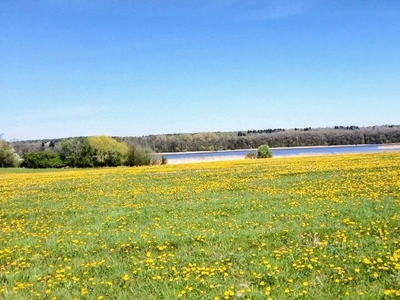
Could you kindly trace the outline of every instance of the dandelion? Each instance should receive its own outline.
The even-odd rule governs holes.
[[[150,295],[156,299],[169,294],[166,287],[179,287],[174,297],[185,298],[224,299],[270,297],[276,289],[277,296],[318,298],[322,287],[334,298],[362,298],[399,297],[395,275],[400,269],[400,244],[396,239],[399,228],[398,200],[400,196],[400,153],[388,153],[375,156],[361,156],[357,155],[285,159],[258,163],[244,161],[164,167],[45,171],[30,173],[0,173],[0,206],[5,212],[1,224],[2,240],[0,273],[14,280],[0,284],[0,298],[44,298],[53,299],[54,295],[74,295],[79,298],[107,299],[103,291],[119,294],[121,298],[129,298],[132,279],[144,288],[135,290],[136,299],[144,299]],[[367,296],[349,291],[373,281]],[[239,287],[228,286],[238,281]],[[130,270],[128,275],[119,270]]]
[[[363,260],[365,264],[373,264],[371,262],[368,258],[364,258],[364,260]]]
[[[270,295],[271,291],[271,287],[267,286],[269,287],[266,288],[265,295],[269,296],[267,295]]]
[[[88,290],[86,288],[82,288],[81,291],[81,296],[86,296],[88,294]]]

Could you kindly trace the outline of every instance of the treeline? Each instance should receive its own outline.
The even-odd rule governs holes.
[[[232,150],[241,149],[256,149],[261,145],[266,144],[273,148],[280,147],[339,145],[371,144],[400,143],[400,125],[385,125],[383,126],[362,127],[354,126],[336,126],[332,128],[314,128],[274,129],[252,130],[233,132],[153,135],[138,137],[80,137],[46,140],[20,141],[8,143],[0,139],[0,167],[17,166],[23,160],[22,165],[28,167],[44,167],[40,165],[35,165],[35,161],[48,162],[46,167],[93,167],[127,165],[137,165],[166,163],[160,160],[160,156],[151,155],[152,153],[198,151]]]
[[[0,162],[2,167],[14,167],[19,166],[29,168],[51,168],[74,167],[85,168],[89,167],[122,166],[120,165],[134,166],[166,163],[166,160],[152,155],[152,150],[132,143],[128,144],[108,136],[94,136],[90,137],[83,137],[64,139],[55,141],[15,142],[12,145],[2,140],[0,142],[1,150],[6,144],[9,152],[13,154],[14,159],[13,163],[2,163],[2,151],[0,151]],[[19,154],[13,149],[16,148]]]
[[[344,127],[338,126],[334,128],[298,128],[286,130],[282,129],[249,130],[245,131],[233,132],[202,133],[186,134],[151,135],[140,137],[129,137],[119,138],[120,140],[132,142],[151,149],[156,152],[174,152],[197,151],[231,150],[242,149],[257,149],[261,144],[266,144],[273,148],[280,147],[311,146],[338,145],[371,144],[400,143],[400,125],[391,125],[389,126],[380,126],[366,127],[348,126]]]

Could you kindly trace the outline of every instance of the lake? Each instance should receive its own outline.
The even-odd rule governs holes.
[[[357,145],[335,146],[296,147],[278,148],[271,148],[274,157],[279,157],[303,155],[331,155],[335,154],[358,153],[379,152],[396,151],[400,151],[400,144],[382,144],[378,145]],[[189,162],[216,161],[225,160],[244,159],[248,153],[253,153],[257,154],[257,149],[244,149],[240,150],[207,151],[189,152],[165,153],[156,154],[158,156],[163,156],[167,158],[169,164],[173,164]]]

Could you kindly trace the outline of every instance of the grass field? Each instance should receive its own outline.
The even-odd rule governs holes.
[[[10,299],[273,299],[393,299],[400,296],[400,153],[345,155],[236,161],[154,167],[40,171],[0,170],[0,298]]]

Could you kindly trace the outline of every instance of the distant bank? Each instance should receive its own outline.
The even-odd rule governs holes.
[[[333,146],[294,147],[271,148],[274,157],[284,157],[304,155],[330,155],[339,154],[362,153],[382,152],[395,151],[400,151],[400,144],[377,144],[375,145],[355,145]],[[168,164],[192,163],[197,162],[216,161],[233,160],[244,159],[248,153],[257,153],[257,149],[244,149],[240,150],[209,151],[187,152],[161,153],[156,154],[168,158]]]

